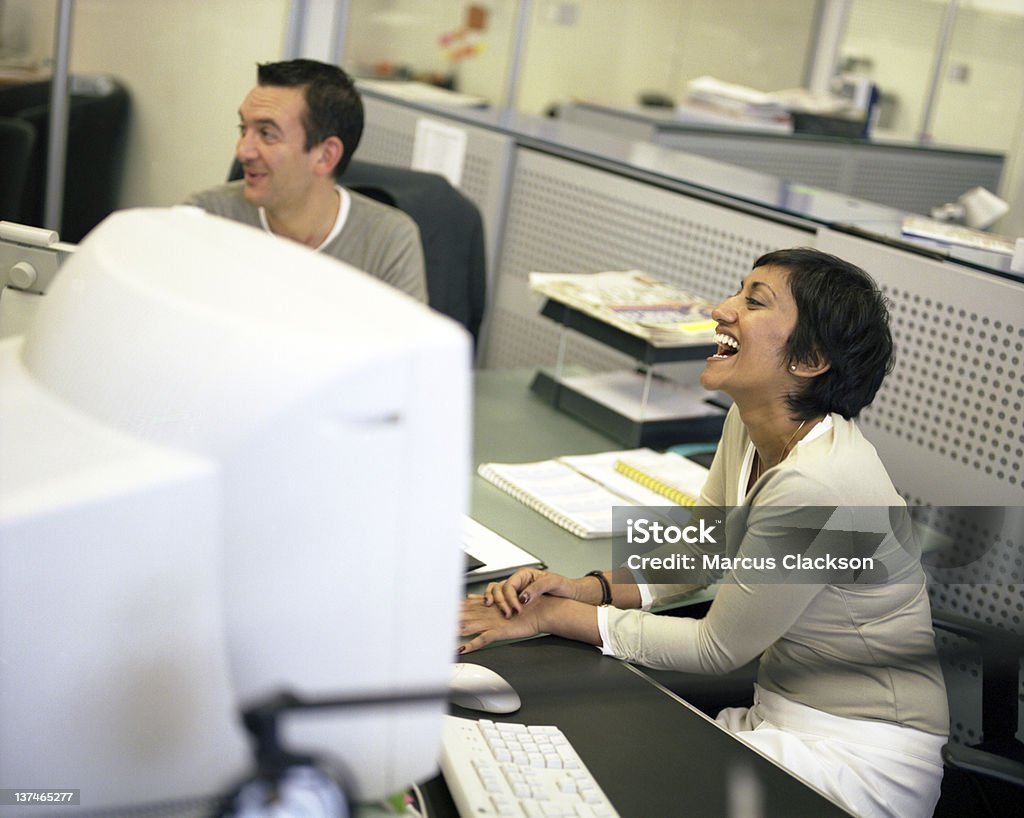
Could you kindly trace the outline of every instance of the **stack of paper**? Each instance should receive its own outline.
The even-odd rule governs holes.
[[[531,290],[580,311],[629,333],[648,340],[654,346],[669,347],[710,341],[716,323],[711,316],[712,305],[676,287],[640,270],[590,273],[531,273],[529,279]]]
[[[771,94],[759,91],[750,87],[727,83],[710,76],[701,76],[687,83],[687,101],[703,104],[725,113],[729,113],[747,120],[762,120],[766,122],[787,122],[790,118],[788,110],[780,100]]]

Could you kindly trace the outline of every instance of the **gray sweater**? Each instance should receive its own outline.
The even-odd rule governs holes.
[[[902,547],[891,531],[875,552],[886,560],[890,579],[874,584],[819,582],[813,577],[773,585],[727,575],[705,619],[660,616],[642,611],[609,609],[609,647],[616,656],[650,667],[711,674],[728,672],[760,656],[758,684],[789,699],[838,716],[892,722],[938,735],[948,735],[948,711],[943,677],[936,657],[925,575],[916,554]],[[831,430],[798,445],[787,459],[761,476],[748,495],[747,534],[737,553],[764,553],[780,517],[806,506],[840,507],[839,514],[864,515],[886,516],[885,507],[904,506],[875,450],[854,423],[833,414]],[[734,406],[727,417],[721,441],[703,493],[702,503],[720,507],[741,505],[740,478],[750,438]],[[656,584],[654,604],[678,594],[679,588]]]
[[[425,303],[427,299],[423,252],[418,229],[412,219],[402,212],[353,191],[348,191],[351,197],[351,207],[341,232],[325,246],[320,251],[370,274]],[[210,213],[262,229],[258,208],[248,202],[243,193],[244,181],[234,181],[190,196],[185,203],[199,207]]]

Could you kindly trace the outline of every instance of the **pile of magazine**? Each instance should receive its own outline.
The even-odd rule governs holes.
[[[531,273],[529,277],[530,289],[535,292],[648,341],[654,346],[668,347],[710,342],[716,323],[711,316],[712,305],[676,287],[640,270],[590,273]]]

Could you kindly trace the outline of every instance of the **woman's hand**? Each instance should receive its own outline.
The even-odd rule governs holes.
[[[482,604],[487,607],[495,606],[506,619],[521,613],[527,604],[545,594],[572,599],[580,599],[580,592],[577,580],[572,580],[560,575],[531,568],[524,568],[517,571],[505,581],[488,583],[482,598]]]
[[[460,616],[460,637],[476,634],[474,638],[462,645],[459,650],[460,654],[468,653],[484,647],[496,641],[519,639],[535,636],[540,633],[539,621],[533,609],[508,619],[495,605],[486,603],[484,596],[471,594],[463,601]]]

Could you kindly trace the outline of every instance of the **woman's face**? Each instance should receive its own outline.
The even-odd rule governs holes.
[[[789,371],[785,353],[786,344],[796,326],[797,308],[788,284],[788,270],[777,266],[766,266],[755,269],[747,276],[738,292],[718,305],[711,314],[718,323],[716,330],[717,352],[707,359],[700,381],[706,389],[723,391],[739,403],[780,399],[793,390],[794,375]]]

